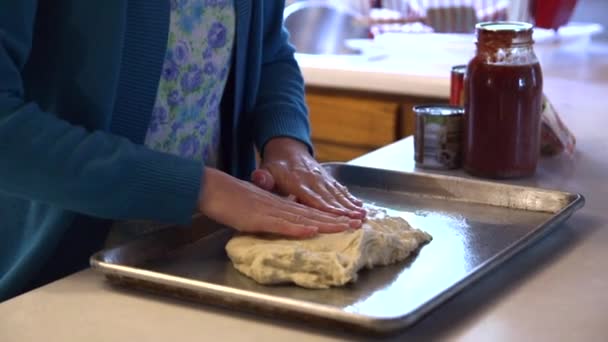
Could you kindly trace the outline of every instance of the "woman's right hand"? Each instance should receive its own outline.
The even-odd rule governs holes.
[[[299,238],[311,237],[319,233],[333,233],[361,227],[361,221],[320,211],[276,195],[247,182],[239,180],[227,174],[212,168],[206,168],[205,173],[204,185],[199,196],[198,207],[202,214],[220,223],[234,228],[242,232],[259,233],[270,233]]]

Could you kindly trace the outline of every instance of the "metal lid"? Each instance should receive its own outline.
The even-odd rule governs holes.
[[[452,72],[462,74],[466,73],[467,67],[467,65],[456,65],[452,67]]]
[[[460,115],[464,114],[464,108],[462,107],[444,104],[430,104],[424,105],[414,106],[413,109],[415,113],[420,115],[425,114],[430,115],[441,116]]]
[[[504,31],[511,31],[518,32],[531,30],[533,29],[533,25],[529,23],[524,22],[508,21],[498,21],[494,22],[482,22],[475,25],[476,29],[479,30],[493,31],[497,32]]]

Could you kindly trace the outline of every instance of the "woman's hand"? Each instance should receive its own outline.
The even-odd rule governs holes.
[[[204,183],[199,198],[199,210],[208,217],[218,222],[243,232],[270,233],[299,238],[311,237],[319,233],[332,233],[361,227],[362,221],[332,214],[307,207],[303,205],[278,196],[247,182],[242,181],[215,169],[206,168]]]
[[[310,207],[329,213],[346,216],[356,219],[364,219],[366,214],[362,206],[362,202],[350,194],[348,190],[325,171],[309,153],[307,147],[301,142],[288,138],[274,138],[267,143],[264,150],[264,158],[260,168],[253,172],[252,177],[253,183],[266,190],[276,192],[282,195],[294,195],[297,201]]]

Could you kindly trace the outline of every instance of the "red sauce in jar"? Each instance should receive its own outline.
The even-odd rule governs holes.
[[[478,26],[478,51],[467,67],[466,85],[464,163],[465,170],[475,176],[494,178],[509,178],[529,176],[535,173],[540,151],[540,120],[542,100],[542,75],[540,66],[532,50],[531,28],[521,31],[492,31],[488,33],[480,31]]]

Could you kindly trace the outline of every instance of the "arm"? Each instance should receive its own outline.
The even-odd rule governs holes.
[[[263,49],[261,77],[256,105],[253,112],[254,116],[254,137],[257,148],[262,154],[267,142],[276,137],[288,137],[306,144],[311,155],[313,150],[310,140],[310,131],[307,107],[305,103],[304,88],[304,82],[298,65],[294,57],[294,49],[288,42],[288,34],[283,25],[282,14],[284,1],[273,1],[265,1],[265,18],[272,18],[266,25],[263,40]]]
[[[185,223],[189,221],[196,205],[203,171],[199,163],[152,151],[142,146],[136,145],[126,139],[104,132],[91,132],[59,119],[55,114],[43,111],[36,103],[24,101],[24,87],[21,74],[30,52],[37,4],[37,0],[15,0],[0,4],[0,191],[17,197],[49,203],[65,209],[100,217],[116,219],[144,219]]]
[[[288,34],[283,25],[283,1],[275,1],[273,6],[267,5],[268,10],[264,18],[273,18],[265,29],[262,57],[263,64],[258,96],[254,113],[254,134],[256,145],[262,154],[263,160],[261,167],[252,174],[252,181],[261,188],[278,192],[285,195],[293,195],[300,202],[310,207],[337,215],[345,215],[357,219],[365,217],[365,211],[361,209],[362,203],[348,192],[346,188],[334,180],[318,163],[312,156],[313,152],[311,141],[307,107],[305,103],[304,83],[300,70],[294,57],[294,49],[288,43]]]

